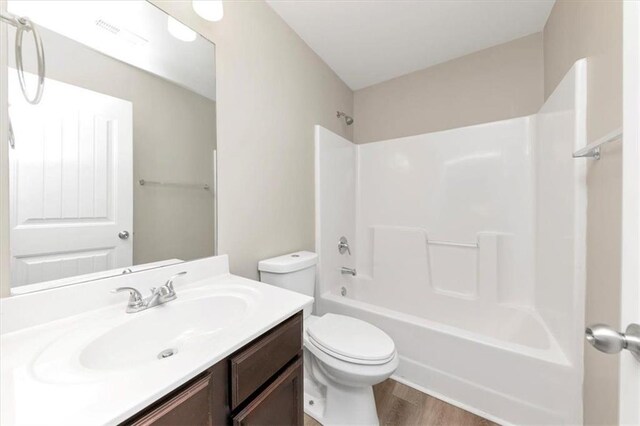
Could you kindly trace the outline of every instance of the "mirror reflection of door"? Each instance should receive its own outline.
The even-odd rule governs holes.
[[[8,12],[30,18],[38,27],[46,58],[45,83],[41,103],[29,104],[20,91],[16,69],[13,30],[8,35],[9,114],[15,135],[15,149],[10,149],[11,291],[15,294],[116,275],[215,255],[215,170],[216,122],[215,45],[185,26],[182,30],[190,37],[177,38],[168,31],[169,15],[146,1],[112,2],[24,1],[8,0]],[[22,49],[27,87],[31,90],[37,86],[36,50],[32,38],[26,37]]]
[[[130,102],[50,79],[46,79],[47,95],[39,105],[30,105],[21,94],[17,77],[12,72],[9,79],[9,93],[10,111],[16,142],[10,153],[10,186],[12,261],[12,283],[16,286],[56,280],[77,275],[89,274],[132,265],[132,240],[119,238],[118,234],[124,230],[131,236],[133,223],[132,172],[132,106]]]

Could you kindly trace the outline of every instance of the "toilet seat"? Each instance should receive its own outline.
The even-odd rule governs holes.
[[[329,313],[312,321],[307,328],[308,342],[318,349],[334,358],[354,364],[369,365],[381,365],[390,362],[396,355],[394,342],[386,333],[374,326],[364,321],[351,317]]]

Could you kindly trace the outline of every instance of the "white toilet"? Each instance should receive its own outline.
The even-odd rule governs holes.
[[[305,412],[324,425],[379,425],[372,386],[387,379],[397,368],[399,361],[393,340],[380,329],[364,321],[351,317],[329,313],[319,317],[304,311],[305,399]],[[258,266],[261,281],[273,285],[314,297],[316,253],[302,251],[261,261]]]

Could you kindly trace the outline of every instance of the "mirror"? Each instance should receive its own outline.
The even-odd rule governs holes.
[[[11,285],[13,294],[90,280],[215,255],[215,208],[216,93],[215,88],[215,45],[146,1],[8,1],[8,12],[31,19],[41,39],[46,63],[41,102],[31,105],[38,83],[38,54],[33,30],[22,33],[21,57],[14,54],[16,31],[10,28],[8,81],[9,116],[13,133],[10,166]],[[20,88],[20,75],[24,75],[26,97]],[[21,60],[24,73],[17,72]]]

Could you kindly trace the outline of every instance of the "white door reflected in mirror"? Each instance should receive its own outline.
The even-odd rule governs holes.
[[[47,78],[47,92],[38,106],[30,105],[21,94],[17,77],[9,75],[9,92],[10,110],[15,134],[19,136],[16,148],[10,151],[10,185],[12,264],[12,286],[16,287],[78,275],[88,274],[133,265],[132,240],[118,235],[120,230],[133,228],[132,161],[132,123],[133,105],[127,101]]]

